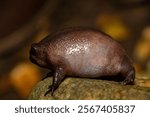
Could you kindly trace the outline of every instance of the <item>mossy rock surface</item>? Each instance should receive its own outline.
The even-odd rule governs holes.
[[[118,82],[112,81],[103,80],[80,78],[72,78],[70,77],[65,79],[61,84],[57,90],[55,91],[53,96],[51,96],[51,94],[46,95],[48,96],[44,96],[45,92],[48,90],[48,86],[51,84],[52,78],[48,78],[42,81],[38,82],[36,86],[33,89],[29,97],[29,99],[35,100],[48,100],[46,99],[53,100],[73,100],[71,99],[79,100],[77,99],[86,100],[90,100],[109,99],[123,99],[128,100],[132,99],[139,100],[146,99],[150,99],[150,81],[149,77],[143,76],[138,76],[135,81],[135,85],[124,85]]]

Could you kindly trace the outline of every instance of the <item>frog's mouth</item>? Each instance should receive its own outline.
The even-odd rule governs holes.
[[[34,59],[36,58],[35,55],[30,55],[29,59],[30,59],[31,62],[37,64],[36,60]]]
[[[37,59],[36,54],[36,49],[32,46],[30,50],[30,54],[29,58],[31,62],[37,64],[36,57]]]
[[[29,58],[31,62],[41,67],[46,67],[46,65],[44,64],[46,64],[42,57],[41,56],[39,47],[34,44],[35,45],[32,44],[29,54]]]
[[[31,45],[30,53],[30,57],[29,57],[31,61],[31,62],[36,63],[36,59],[38,54],[37,50],[38,52],[38,50],[37,46],[34,44]]]
[[[37,57],[39,56],[34,55],[33,56],[31,51],[30,54],[29,58],[31,62],[41,67],[43,67],[45,66],[42,66],[43,62],[44,61],[40,60],[41,59]]]

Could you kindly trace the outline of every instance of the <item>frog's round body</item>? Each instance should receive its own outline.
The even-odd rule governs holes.
[[[68,76],[92,78],[98,78],[102,76],[114,76],[120,74],[125,78],[124,83],[125,84],[132,84],[134,81],[134,68],[132,63],[130,59],[123,48],[115,41],[109,36],[97,30],[89,28],[76,27],[74,28],[68,28],[61,31],[55,33],[47,37],[38,43],[37,44],[33,44],[31,49],[30,54],[31,61],[39,65],[39,66],[51,69],[52,71],[53,72],[57,74],[57,70],[61,80],[67,75]],[[56,77],[55,74],[54,77]]]

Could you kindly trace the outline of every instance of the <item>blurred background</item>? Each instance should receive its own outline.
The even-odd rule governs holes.
[[[86,26],[96,28],[105,32],[109,34],[125,48],[130,57],[134,60],[134,64],[136,69],[136,75],[139,74],[150,76],[150,0],[108,0],[110,1],[102,0],[12,0],[1,0],[0,3],[0,99],[27,99],[32,89],[40,79],[44,77],[47,72],[47,70],[42,69],[37,66],[33,64],[29,61],[29,51],[31,43],[40,41],[41,39],[45,37],[52,32],[53,32],[65,27],[80,26]],[[147,86],[150,87],[150,82]]]

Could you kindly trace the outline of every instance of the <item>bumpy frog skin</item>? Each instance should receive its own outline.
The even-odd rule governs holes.
[[[34,63],[40,66],[51,70],[50,71],[45,78],[49,77],[49,76],[53,75],[53,81],[51,86],[50,84],[48,91],[44,94],[47,95],[50,91],[53,96],[54,91],[58,88],[58,87],[63,80],[64,80],[65,76],[70,76],[84,78],[99,78],[103,76],[117,76],[119,73],[123,79],[123,84],[133,84],[134,82],[135,76],[135,72],[132,61],[131,60],[128,56],[123,48],[109,36],[95,29],[83,27],[73,27],[71,28],[67,28],[63,30],[57,32],[45,38],[38,43],[36,43],[32,44],[30,52],[30,60]]]

